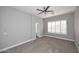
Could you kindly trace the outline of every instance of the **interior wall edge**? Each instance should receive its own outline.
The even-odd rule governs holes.
[[[77,48],[77,49],[79,53],[79,48],[78,43],[74,41],[75,44]]]

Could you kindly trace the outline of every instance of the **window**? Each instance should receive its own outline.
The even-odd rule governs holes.
[[[67,27],[66,22],[67,21],[63,20],[61,22],[61,33],[66,34],[66,32],[67,28],[65,27]]]
[[[51,33],[52,29],[51,31],[52,26],[51,28],[52,23],[50,22],[48,22],[48,32]]]
[[[55,33],[55,22],[52,22],[52,26],[51,24],[52,29],[51,32],[54,33]]]
[[[56,21],[56,30],[55,28],[56,32],[56,33],[60,33],[60,21]]]
[[[48,22],[48,33],[52,33],[61,34],[67,34],[67,21],[65,20],[60,20],[62,21],[58,21]]]

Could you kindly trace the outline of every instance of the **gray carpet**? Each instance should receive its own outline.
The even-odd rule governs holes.
[[[7,53],[5,52],[12,53],[77,53],[78,52],[76,47],[74,43],[74,42],[63,40],[50,37],[45,36],[43,37],[30,42],[24,44],[14,48],[10,49],[4,52]]]

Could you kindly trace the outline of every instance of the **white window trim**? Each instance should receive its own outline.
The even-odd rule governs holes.
[[[47,32],[49,33],[58,34],[64,35],[67,35],[67,20],[65,20],[66,22],[66,30],[65,28],[66,33],[62,33],[61,28],[61,21],[65,21],[63,20],[59,20],[55,21],[49,21],[51,22],[49,23],[55,22],[55,32],[52,32],[52,23],[51,26],[51,32]],[[56,33],[56,22],[59,21],[60,21],[60,33]],[[48,24],[49,22],[47,22],[47,31],[48,29]]]

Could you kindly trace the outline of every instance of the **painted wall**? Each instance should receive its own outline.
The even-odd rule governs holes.
[[[32,19],[32,37],[35,37],[36,35],[36,30],[35,32],[36,28],[35,30],[35,24],[38,23],[39,23],[39,27],[38,30],[39,28],[38,32],[38,36],[41,37],[43,34],[43,20],[42,19],[35,16],[33,16]]]
[[[30,39],[36,38],[35,37],[35,30],[34,23],[36,22],[40,22],[38,23],[42,24],[42,19],[39,18],[31,15],[18,10],[10,7],[0,7],[0,49],[6,48],[19,43],[26,41]],[[41,37],[41,34],[42,30],[40,29],[40,35]],[[42,27],[42,25],[40,25],[40,28],[43,28]]]
[[[43,31],[43,35],[49,35],[62,38],[66,38],[72,40],[74,40],[74,26],[73,28],[74,24],[74,13],[67,13],[69,14],[60,15],[48,18],[44,19],[43,22],[43,28],[44,26]],[[50,21],[57,21],[58,20],[67,20],[67,35],[58,34],[50,33],[47,32],[47,23]]]
[[[79,50],[79,7],[77,7],[75,11],[75,42]]]

